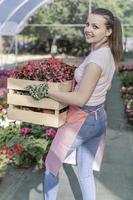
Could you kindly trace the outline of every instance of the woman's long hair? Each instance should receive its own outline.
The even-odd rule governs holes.
[[[106,24],[105,24],[107,29],[112,29],[112,33],[109,37],[108,39],[109,43],[109,45],[111,49],[116,65],[118,65],[119,64],[123,49],[122,38],[122,29],[120,21],[117,17],[114,16],[110,10],[102,8],[98,8],[92,11],[93,15],[94,14],[102,15],[106,20]]]

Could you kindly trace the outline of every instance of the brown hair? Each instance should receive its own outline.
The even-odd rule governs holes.
[[[93,14],[103,15],[106,20],[106,24],[105,24],[107,28],[108,29],[112,28],[112,34],[110,35],[108,39],[110,48],[111,48],[112,53],[116,64],[117,64],[117,66],[120,61],[121,56],[123,48],[122,41],[122,30],[120,20],[116,17],[114,16],[110,10],[102,8],[98,8],[92,11]]]

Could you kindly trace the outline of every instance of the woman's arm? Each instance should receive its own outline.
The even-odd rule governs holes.
[[[112,86],[112,82],[111,82],[107,90],[109,90],[107,91],[111,90]]]
[[[86,103],[87,103],[93,92],[100,77],[102,72],[102,70],[98,65],[94,63],[89,63],[86,68],[82,79],[78,91],[72,92],[59,92],[52,90],[54,89],[49,89],[48,92],[48,96],[53,99],[60,102],[71,105],[82,106]]]

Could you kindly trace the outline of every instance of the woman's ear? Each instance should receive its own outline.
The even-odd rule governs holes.
[[[106,36],[109,37],[112,33],[112,29],[107,29]]]

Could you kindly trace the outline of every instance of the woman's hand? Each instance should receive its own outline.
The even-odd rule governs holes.
[[[48,96],[48,84],[46,83],[41,83],[43,84],[35,85],[29,85],[25,87],[27,88],[25,88],[29,93],[32,97],[33,98],[36,100],[39,100],[43,98]]]

